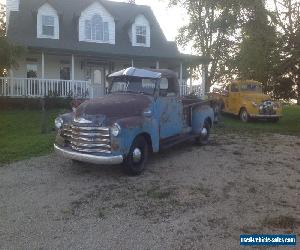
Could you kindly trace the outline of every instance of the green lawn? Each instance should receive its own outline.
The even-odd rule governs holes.
[[[287,134],[300,135],[300,106],[285,106],[284,109],[283,116],[278,123],[274,123],[266,121],[261,121],[257,120],[246,123],[241,122],[237,117],[229,115],[223,115],[220,124],[216,127],[216,131],[221,133],[228,132],[242,133],[244,132],[261,134],[259,133],[276,133]]]
[[[64,112],[59,110],[49,111],[48,120],[47,118],[48,133],[44,134],[41,133],[42,121],[42,112],[38,111],[0,111],[0,164],[7,163],[14,161],[47,154],[53,151],[53,142],[55,137],[54,124],[54,120],[58,113],[62,113]],[[215,131],[218,133],[245,133],[243,132],[258,134],[262,132],[290,134],[300,135],[300,107],[294,106],[284,108],[284,116],[278,123],[274,123],[263,121],[257,121],[244,124],[235,117],[229,116],[224,116],[220,124],[216,126]]]
[[[60,110],[48,111],[47,115],[46,124],[48,132],[44,134],[41,133],[42,129],[42,118],[43,116],[41,111],[31,111],[15,110],[13,111],[0,111],[0,164],[28,158],[34,156],[44,155],[52,151],[53,147],[53,141],[55,137],[54,124],[54,120]]]

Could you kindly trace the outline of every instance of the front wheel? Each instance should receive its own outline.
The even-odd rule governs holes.
[[[207,119],[204,123],[204,124],[201,130],[200,136],[196,138],[196,140],[197,144],[202,145],[207,145],[209,141],[210,131],[210,127],[211,127],[209,122]]]
[[[133,142],[129,152],[124,162],[124,169],[127,174],[132,175],[139,175],[144,171],[145,167],[148,157],[149,151],[148,144],[146,140],[143,136],[138,136]]]
[[[249,115],[246,109],[244,108],[242,108],[239,115],[240,116],[240,120],[244,122],[248,122],[249,120]]]

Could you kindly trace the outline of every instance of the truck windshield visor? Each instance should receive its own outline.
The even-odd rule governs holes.
[[[114,79],[112,82],[111,88],[110,92],[113,93],[117,92],[134,93],[153,95],[156,87],[156,83],[157,81],[156,79],[146,78],[134,78],[130,79]]]

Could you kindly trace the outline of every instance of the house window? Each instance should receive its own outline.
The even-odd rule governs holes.
[[[136,43],[139,44],[146,44],[146,35],[147,33],[146,26],[136,26]]]
[[[54,36],[54,26],[55,18],[52,16],[47,16],[43,15],[42,18],[42,35],[49,36]]]
[[[60,79],[63,80],[70,80],[70,67],[68,66],[62,66],[60,69]]]
[[[27,78],[37,78],[37,65],[35,64],[27,64]]]
[[[96,15],[93,16],[91,20],[85,20],[85,39],[88,40],[96,41],[105,42],[109,41],[109,31],[108,22],[103,22],[103,20],[101,16],[96,14]]]

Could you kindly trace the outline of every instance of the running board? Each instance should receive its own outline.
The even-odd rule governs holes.
[[[164,139],[160,141],[160,149],[163,150],[174,146],[183,142],[197,138],[200,135],[179,134],[181,135],[174,136],[170,138]]]

